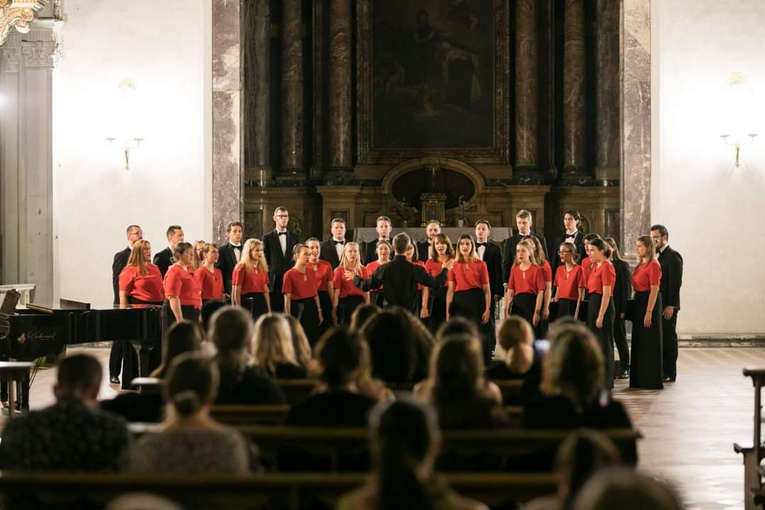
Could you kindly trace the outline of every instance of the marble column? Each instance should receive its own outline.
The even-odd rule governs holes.
[[[563,85],[563,119],[564,159],[563,178],[570,178],[587,177],[585,170],[585,97],[584,89],[585,71],[585,27],[584,0],[565,0],[564,26]]]
[[[329,100],[329,170],[333,172],[352,172],[352,108],[351,104],[352,96],[352,56],[351,43],[352,39],[351,8],[351,0],[330,0],[329,25],[329,87],[327,92]]]
[[[2,204],[0,208],[3,236],[3,283],[33,283],[36,287],[34,301],[40,303],[52,303],[55,296],[53,216],[52,137],[52,74],[56,45],[52,21],[36,23],[26,35],[12,33],[0,49],[0,93],[6,99],[0,119],[0,174],[2,178]]]
[[[220,240],[225,239],[225,227],[228,222],[242,219],[243,211],[243,148],[241,132],[242,128],[242,73],[240,5],[238,1],[224,0],[213,0],[212,5],[212,134],[213,138],[212,185],[213,237]]]
[[[270,164],[270,34],[270,0],[253,0],[242,3],[243,56],[244,88],[247,92],[243,98],[244,139],[245,151],[245,181],[258,183],[259,186],[264,186],[272,180],[272,170]]]
[[[651,0],[623,0],[621,27],[622,57],[621,82],[621,140],[622,164],[620,185],[622,198],[621,227],[622,237],[621,244],[628,259],[633,263],[638,259],[635,250],[635,241],[639,236],[648,234],[651,223],[650,211],[651,173]]]
[[[305,180],[303,165],[303,62],[303,32],[301,0],[286,0],[283,2],[282,59],[282,166],[277,178],[283,180]]]
[[[537,33],[537,0],[516,0],[516,47],[515,86],[516,110],[515,120],[516,136],[516,154],[515,171],[523,173],[538,173],[538,93],[537,50],[538,46]]]
[[[620,59],[619,36],[619,17],[621,0],[597,0],[597,49],[596,53],[597,75],[597,155],[595,173],[595,179],[601,182],[618,179],[620,172],[620,159],[619,64]]]

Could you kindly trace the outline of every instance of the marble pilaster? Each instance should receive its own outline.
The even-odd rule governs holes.
[[[564,27],[563,84],[563,100],[564,178],[573,177],[586,177],[585,168],[585,94],[584,90],[585,76],[585,23],[584,0],[565,0]]]
[[[597,77],[597,140],[597,151],[595,173],[595,179],[601,181],[618,179],[620,172],[620,146],[619,129],[620,123],[619,100],[619,63],[620,59],[619,36],[619,26],[620,0],[597,0],[597,48],[596,53]]]
[[[242,52],[243,59],[244,86],[247,93],[243,95],[245,181],[256,182],[262,187],[272,180],[272,169],[270,163],[270,35],[270,0],[251,0],[242,3],[242,17],[243,21],[242,32],[244,40]]]
[[[213,0],[212,7],[212,133],[213,137],[212,186],[213,235],[215,239],[221,240],[225,238],[225,227],[228,222],[242,219],[243,211],[243,147],[241,134],[242,124],[242,73],[240,5],[239,1],[221,0]]]
[[[651,0],[623,0],[621,27],[622,58],[621,107],[622,128],[621,133],[622,171],[620,179],[622,211],[621,215],[622,233],[621,245],[628,259],[632,262],[636,261],[635,242],[639,236],[648,234],[651,223],[650,211],[651,171]]]
[[[305,180],[303,165],[303,87],[304,74],[303,69],[303,40],[302,5],[301,0],[285,0],[283,4],[282,57],[282,167],[278,174],[277,178],[284,180]]]
[[[329,23],[329,87],[327,92],[329,109],[329,170],[345,172],[352,171],[352,108],[351,104],[352,96],[352,58],[351,43],[352,39],[351,8],[351,0],[330,0]]]
[[[537,0],[516,0],[516,45],[515,86],[516,108],[515,122],[516,140],[516,155],[515,172],[536,172],[538,168],[538,93],[537,50],[538,46],[537,35]]]

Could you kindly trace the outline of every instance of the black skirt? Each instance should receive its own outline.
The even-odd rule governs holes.
[[[342,325],[350,326],[352,314],[357,308],[365,303],[364,297],[357,295],[349,295],[338,300],[338,319]]]
[[[587,325],[595,335],[605,359],[605,383],[604,388],[609,389],[613,389],[614,369],[614,342],[613,331],[615,315],[615,309],[613,299],[609,299],[608,307],[604,315],[602,328],[598,328],[596,324],[603,297],[602,294],[590,293]]]
[[[248,293],[241,296],[241,306],[250,311],[250,312],[254,321],[256,321],[260,316],[268,313],[268,309],[264,293]]]
[[[530,293],[521,293],[514,295],[511,307],[511,315],[515,315],[523,317],[533,328],[533,320],[536,310],[536,305],[537,295]]]
[[[632,326],[632,350],[630,372],[630,387],[646,389],[663,389],[663,350],[662,321],[661,312],[663,308],[660,294],[659,293],[651,315],[651,327],[646,328],[643,321],[646,313],[650,292],[636,292],[634,299],[634,318]]]
[[[557,313],[554,319],[558,319],[564,317],[570,317],[575,318],[576,306],[577,302],[573,300],[568,299],[560,298],[557,303]]]
[[[312,297],[304,299],[291,301],[291,315],[297,318],[301,324],[312,348],[314,347],[318,340],[321,333],[319,321],[318,309],[316,305],[315,299]]]

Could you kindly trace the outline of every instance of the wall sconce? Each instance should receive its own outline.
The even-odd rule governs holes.
[[[750,134],[745,135],[748,139],[743,140],[739,137],[737,137],[733,140],[729,140],[730,135],[720,135],[726,145],[730,145],[734,146],[736,151],[735,164],[736,168],[740,167],[740,153],[742,145],[747,145],[753,143],[754,139],[759,134]]]
[[[755,115],[753,114],[755,102],[751,87],[745,75],[739,72],[733,72],[728,78],[725,90],[721,101],[723,109],[722,115],[723,125],[723,132],[720,136],[725,144],[734,146],[736,150],[735,165],[738,169],[741,164],[741,146],[751,144],[758,135],[755,125]]]
[[[135,81],[131,78],[125,78],[119,82],[111,109],[110,120],[112,135],[105,137],[111,146],[123,150],[125,159],[125,170],[130,170],[130,151],[138,148],[143,140],[139,133],[140,110],[137,99],[137,89]]]

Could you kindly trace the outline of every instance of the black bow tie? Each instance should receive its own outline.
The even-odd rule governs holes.
[[[280,236],[287,236],[287,232],[286,231],[284,232],[277,232],[277,235]]]
[[[475,244],[477,248],[482,246],[485,247],[487,246],[487,243],[485,242],[480,242]]]
[[[237,245],[231,244],[230,245],[232,248],[241,250],[241,245]]]
[[[345,241],[340,241],[332,240],[332,242],[333,242],[335,246],[336,245],[341,244],[339,245],[344,245]]]
[[[575,232],[571,234],[565,233],[564,232],[564,237],[568,238],[572,238],[576,237],[577,232]]]

